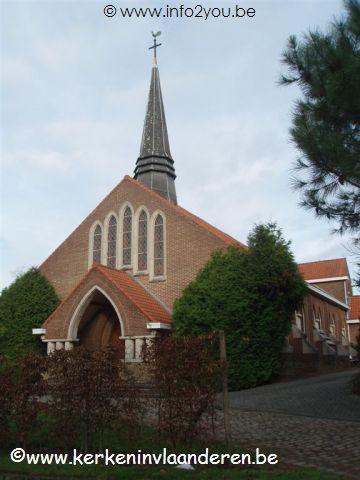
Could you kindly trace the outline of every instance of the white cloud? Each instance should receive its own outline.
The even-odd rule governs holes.
[[[286,236],[294,240],[293,246],[298,259],[302,261],[345,255],[344,239],[330,236],[329,225],[298,208],[298,195],[290,190],[289,179],[291,165],[297,154],[288,139],[292,105],[299,92],[293,88],[278,88],[275,83],[281,68],[279,58],[288,34],[304,32],[310,23],[324,27],[341,8],[342,1],[297,2],[287,3],[271,0],[265,2],[254,1],[258,16],[250,22],[181,20],[160,22],[136,20],[104,19],[102,2],[5,2],[2,29],[3,86],[2,96],[4,204],[2,216],[5,232],[4,285],[18,266],[41,262],[54,249],[125,174],[132,174],[139,149],[150,76],[151,61],[147,48],[151,41],[150,32],[158,22],[163,34],[160,52],[160,70],[172,152],[176,161],[178,200],[184,207],[244,241],[253,222],[274,219],[283,227]]]

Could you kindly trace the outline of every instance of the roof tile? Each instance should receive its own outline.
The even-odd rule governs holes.
[[[305,280],[310,280],[349,276],[347,265],[346,258],[338,258],[340,259],[335,259],[318,261],[298,264],[298,266],[301,274]]]
[[[44,328],[60,309],[62,309],[64,305],[74,294],[78,289],[94,271],[98,271],[103,275],[123,294],[152,322],[168,323],[172,323],[171,315],[137,282],[129,274],[124,271],[114,269],[100,265],[94,265],[82,278],[65,299],[60,304],[57,308],[47,319],[43,324]]]
[[[147,291],[126,272],[99,265],[94,267],[104,274],[112,284],[130,300],[134,303],[137,308],[150,320],[154,322],[168,323],[172,323],[171,316]]]

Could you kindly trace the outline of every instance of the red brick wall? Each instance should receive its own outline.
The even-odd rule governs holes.
[[[345,303],[346,303],[345,293],[344,280],[337,280],[339,281],[325,282],[315,283],[314,285],[327,292],[334,296],[336,298]]]
[[[303,307],[305,328],[305,332],[310,342],[313,343],[313,307],[315,307],[316,313],[320,312],[322,326],[322,330],[328,333],[330,329],[330,323],[331,315],[333,314],[335,318],[335,335],[337,340],[341,341],[342,328],[346,325],[346,314],[344,310],[318,297],[311,293],[310,293],[305,297]]]
[[[129,201],[135,210],[142,205],[147,206],[150,216],[157,208],[164,213],[166,218],[167,281],[149,281],[149,276],[138,276],[137,278],[168,307],[172,308],[175,299],[180,296],[183,289],[195,276],[208,260],[214,250],[226,247],[227,243],[198,225],[187,217],[182,215],[166,201],[136,185],[133,181],[123,179],[98,206],[52,254],[40,267],[40,270],[54,286],[59,296],[63,299],[81,279],[88,270],[89,230],[96,220],[103,222],[107,214],[113,210],[117,213],[124,202]]]
[[[146,205],[150,215],[156,210],[161,210],[166,218],[166,231],[167,273],[165,281],[149,281],[148,275],[136,276],[156,297],[171,309],[175,299],[180,296],[182,291],[209,259],[213,251],[227,246],[228,242],[205,229],[173,207],[166,201],[140,187],[130,180],[123,179],[96,208],[52,254],[40,267],[41,272],[49,279],[62,299],[76,286],[88,270],[89,230],[96,220],[103,222],[107,214],[111,211],[118,213],[122,205],[127,201],[131,203],[135,212],[140,205]],[[345,311],[310,293],[304,300],[304,319],[309,340],[313,341],[313,306],[321,311],[322,327],[325,332],[329,330],[330,313],[334,313],[336,325],[336,337],[341,341],[341,330],[345,320]],[[146,329],[146,320],[130,302],[123,300],[118,305],[121,315],[126,321],[124,335],[144,335],[148,333]],[[51,331],[47,333],[47,338],[66,338],[69,318],[77,304],[90,288],[87,284],[87,291],[81,287],[66,310],[58,312],[55,319],[51,323]],[[344,301],[344,282],[319,283],[319,287]],[[114,292],[113,298],[119,298],[118,292]],[[132,327],[126,320],[131,318]],[[113,287],[108,285],[109,293]]]
[[[350,339],[352,344],[355,345],[356,345],[357,341],[357,337],[360,333],[360,324],[349,324]]]

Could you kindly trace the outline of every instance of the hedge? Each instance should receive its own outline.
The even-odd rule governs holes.
[[[60,302],[52,286],[48,281],[36,268],[33,267],[24,273],[18,276],[12,284],[2,290],[0,297],[0,354],[11,359],[15,359],[30,351],[35,351],[41,349],[41,343],[38,337],[32,335],[32,329],[39,327],[54,310]]]
[[[175,302],[173,314],[177,335],[199,335],[221,329],[225,330],[229,367],[230,388],[235,389],[250,387],[268,381],[278,374],[280,369],[281,353],[285,336],[289,333],[295,309],[300,306],[306,291],[306,285],[299,272],[290,249],[290,245],[275,224],[256,225],[248,239],[248,250],[231,246],[225,252],[219,251],[214,253],[211,259],[192,282],[186,287],[181,298]]]

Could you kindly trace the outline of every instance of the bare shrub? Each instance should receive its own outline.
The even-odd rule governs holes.
[[[78,347],[70,351],[61,350],[48,357],[47,366],[49,399],[52,414],[55,420],[56,436],[64,446],[72,447],[80,436],[82,450],[86,450],[90,447],[97,447],[102,448],[104,433],[124,425],[128,428],[133,427],[137,419],[136,402],[131,392],[132,379],[126,371],[122,363],[117,360],[112,350],[100,351],[89,351],[82,347]]]
[[[214,334],[200,337],[183,337],[169,336],[157,338],[150,343],[145,344],[143,350],[143,358],[145,367],[152,378],[156,410],[158,414],[158,424],[159,432],[171,441],[174,446],[181,444],[191,445],[196,436],[206,435],[210,426],[209,422],[213,415],[215,398],[222,363],[214,358]]]
[[[0,406],[1,404],[0,413],[0,446],[7,446],[9,439],[10,433],[9,424],[11,413],[11,401],[13,389],[13,382],[11,365],[7,358],[1,356],[0,359]]]
[[[45,391],[45,385],[43,375],[45,367],[44,357],[36,353],[30,352],[23,357],[18,364],[4,359],[1,361],[0,376],[0,382],[1,386],[0,391],[1,410],[0,419],[2,433],[1,436],[2,443],[7,446],[15,441],[17,445],[26,447],[30,440],[31,435],[36,429],[38,425],[38,413],[40,409],[40,400]]]

